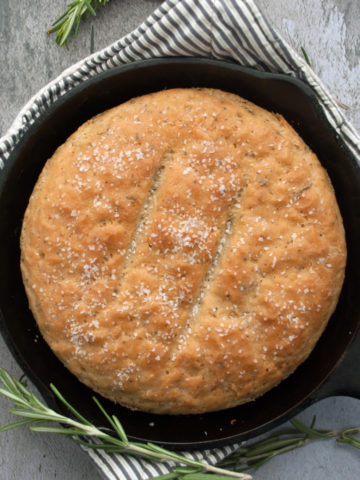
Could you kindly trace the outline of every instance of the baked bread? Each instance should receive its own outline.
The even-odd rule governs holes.
[[[335,308],[344,278],[346,248],[342,221],[332,187],[326,173],[316,157],[281,116],[270,113],[235,95],[212,89],[173,89],[139,97],[99,115],[85,123],[60,147],[46,164],[33,192],[25,215],[21,237],[22,273],[31,309],[43,336],[56,355],[78,379],[103,396],[130,408],[162,414],[192,414],[228,408],[253,400],[285,379],[310,354]]]

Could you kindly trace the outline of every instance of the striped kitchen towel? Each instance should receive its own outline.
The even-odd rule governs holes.
[[[328,120],[356,157],[360,160],[360,138],[352,126],[344,117],[324,85],[307,64],[283,39],[272,27],[263,15],[253,0],[167,0],[135,30],[105,49],[86,58],[65,71],[35,95],[24,107],[5,136],[0,139],[0,168],[4,165],[11,151],[29,126],[58,98],[88,78],[117,66],[138,60],[156,57],[183,56],[198,56],[229,60],[242,65],[269,72],[284,73],[300,79],[312,87]],[[105,478],[113,480],[118,479],[146,479],[169,472],[172,467],[168,464],[155,464],[143,459],[103,452],[99,450],[87,450]],[[237,444],[211,450],[186,453],[194,458],[215,464],[237,448]]]

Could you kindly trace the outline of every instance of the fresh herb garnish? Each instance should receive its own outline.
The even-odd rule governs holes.
[[[57,412],[50,408],[41,401],[20,381],[13,377],[5,370],[0,367],[0,393],[10,399],[16,406],[9,410],[15,415],[21,417],[21,420],[0,427],[0,431],[6,431],[21,426],[30,425],[30,429],[36,432],[62,434],[67,436],[78,443],[92,449],[102,449],[109,452],[125,453],[158,462],[171,461],[175,463],[171,473],[156,478],[164,480],[175,478],[180,478],[184,480],[223,480],[236,479],[251,480],[251,476],[247,474],[226,470],[217,466],[210,465],[168,450],[156,444],[132,442],[128,438],[118,418],[114,415],[109,415],[95,396],[94,401],[113,430],[115,435],[97,427],[80,414],[61,394],[53,384],[51,389],[60,402],[66,406],[73,417],[68,417]],[[97,443],[88,442],[85,437],[96,439]]]
[[[148,459],[157,462],[172,461],[175,465],[170,473],[158,476],[153,479],[162,480],[180,479],[185,480],[223,480],[236,479],[251,480],[251,475],[242,472],[249,470],[255,471],[267,462],[276,456],[304,446],[316,440],[335,438],[337,442],[347,444],[356,448],[360,449],[360,439],[356,437],[360,432],[360,427],[353,427],[336,430],[315,429],[315,416],[309,427],[296,418],[291,420],[292,428],[277,431],[266,438],[245,446],[240,447],[217,465],[213,466],[181,455],[151,443],[144,443],[133,442],[129,440],[118,418],[114,415],[109,415],[99,401],[94,397],[95,402],[115,434],[108,428],[98,428],[81,415],[61,394],[53,384],[51,388],[55,395],[73,416],[68,417],[57,412],[48,407],[41,401],[20,381],[11,376],[6,370],[0,368],[0,393],[10,399],[15,404],[15,408],[9,409],[13,414],[23,418],[18,421],[0,427],[0,432],[26,425],[30,425],[30,429],[37,432],[62,434],[66,435],[76,442],[88,448],[95,449],[102,449],[108,452],[124,453]],[[95,444],[90,440],[96,440]]]
[[[105,5],[111,0],[74,0],[68,4],[67,9],[52,25],[48,30],[49,34],[57,32],[56,41],[60,46],[68,48],[68,39],[73,30],[76,38],[82,18],[86,15],[96,16],[96,10],[99,5]]]
[[[316,418],[314,415],[310,426],[306,425],[299,420],[295,418],[290,421],[292,428],[280,430],[262,440],[240,448],[220,462],[219,466],[237,471],[253,470],[255,471],[267,462],[276,456],[302,447],[316,440],[335,438],[337,442],[346,443],[352,446],[360,449],[360,440],[355,437],[360,431],[360,427],[348,428],[337,430],[332,430],[314,429]]]
[[[301,50],[305,59],[306,63],[311,67],[312,67],[312,65],[310,61],[309,57],[304,47],[301,46]]]

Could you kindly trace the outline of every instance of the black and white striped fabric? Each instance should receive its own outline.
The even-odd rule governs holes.
[[[331,124],[360,162],[360,138],[349,122],[345,119],[326,88],[303,59],[293,50],[271,26],[252,0],[167,0],[134,31],[107,48],[77,63],[37,93],[24,107],[5,136],[0,139],[0,170],[5,163],[12,149],[32,122],[39,116],[59,97],[63,95],[75,86],[93,76],[117,66],[138,60],[154,57],[175,56],[200,56],[231,60],[240,64],[264,71],[283,73],[299,78],[310,85],[315,92],[326,116]],[[150,478],[168,472],[171,467],[165,463],[160,466],[144,460],[123,455],[109,454],[96,450],[87,450],[105,478],[112,480],[119,479],[133,480]],[[215,465],[235,449],[238,445],[232,445],[223,448],[186,454]]]
[[[175,464],[171,462],[156,463],[137,457],[121,454],[108,454],[103,451],[90,449],[84,447],[97,466],[99,471],[105,479],[114,480],[147,480],[157,476],[171,472]],[[233,444],[233,445],[215,449],[191,452],[180,452],[188,457],[200,461],[205,462],[210,465],[215,465],[239,447],[239,444]]]

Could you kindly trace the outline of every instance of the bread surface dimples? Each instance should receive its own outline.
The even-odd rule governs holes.
[[[81,381],[103,396],[130,408],[157,413],[178,414],[199,413],[232,407],[253,400],[275,386],[295,370],[310,354],[335,308],[344,277],[346,250],[342,221],[331,184],[318,159],[284,119],[232,94],[212,89],[173,89],[138,97],[93,118],[80,127],[54,154],[46,164],[32,194],[24,219],[21,240],[23,278],[31,309],[43,336],[56,355]]]

